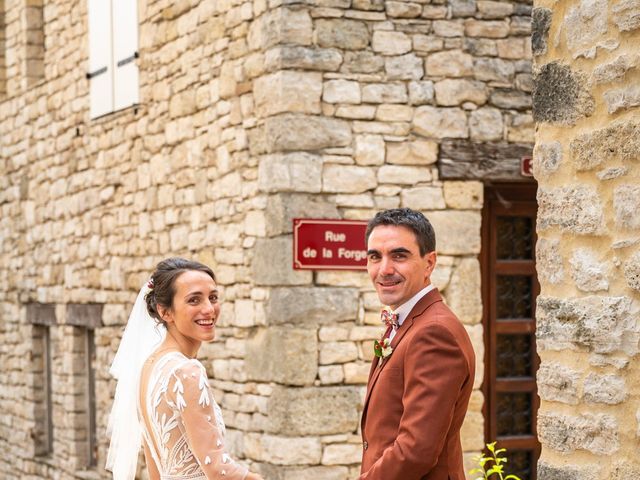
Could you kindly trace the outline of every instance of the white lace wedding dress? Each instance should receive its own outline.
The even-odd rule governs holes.
[[[225,428],[220,409],[213,397],[203,365],[199,362],[174,351],[159,356],[151,367],[146,369],[141,380],[141,400],[143,404],[139,406],[144,428],[143,437],[159,471],[162,480],[244,479],[248,470],[238,464],[225,452],[224,443]]]

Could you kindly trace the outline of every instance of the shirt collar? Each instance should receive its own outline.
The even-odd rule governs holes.
[[[402,325],[404,321],[417,303],[423,297],[435,288],[435,287],[432,283],[421,290],[417,293],[410,299],[395,310],[394,313],[397,313],[399,315],[398,320],[398,324]]]

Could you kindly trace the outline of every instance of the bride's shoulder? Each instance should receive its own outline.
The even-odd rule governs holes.
[[[167,355],[166,371],[172,374],[187,376],[199,376],[203,374],[206,376],[206,370],[203,364],[198,360],[187,357],[177,351]]]

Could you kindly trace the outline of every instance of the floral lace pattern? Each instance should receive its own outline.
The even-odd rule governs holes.
[[[213,397],[203,365],[196,360],[190,359],[177,352],[171,352],[159,358],[150,373],[144,406],[141,410],[143,421],[145,441],[163,480],[192,479],[244,479],[247,474],[247,469],[234,462],[224,449],[225,428],[220,408]]]

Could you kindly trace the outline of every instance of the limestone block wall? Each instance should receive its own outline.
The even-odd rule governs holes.
[[[640,159],[638,95],[638,46],[640,42],[640,3],[624,1],[534,2],[532,43],[535,61],[534,116],[537,123],[536,144],[534,152],[535,175],[539,183],[538,242],[538,272],[542,289],[538,302],[538,348],[542,362],[537,378],[541,403],[538,422],[542,453],[539,465],[539,479],[626,479],[639,477],[638,447],[640,443],[640,371],[638,357],[640,346],[640,242]]]
[[[88,116],[86,1],[21,2],[5,0],[7,91],[0,99],[0,410],[0,473],[3,478],[105,478],[105,430],[114,384],[107,372],[136,293],[157,261],[171,255],[191,256],[212,265],[223,288],[223,306],[217,341],[200,350],[226,420],[232,453],[271,479],[344,479],[357,477],[361,452],[359,418],[374,338],[379,337],[378,302],[365,273],[292,271],[292,218],[299,217],[367,219],[380,209],[407,205],[424,211],[434,223],[439,240],[439,266],[432,278],[469,330],[479,359],[476,386],[462,438],[468,459],[483,445],[482,382],[483,337],[478,255],[483,194],[482,176],[466,181],[455,168],[461,152],[476,144],[493,152],[529,147],[534,132],[531,114],[530,7],[525,3],[453,0],[448,2],[359,0],[269,1],[264,0],[138,1],[140,49],[140,106],[92,120]],[[28,308],[48,304],[52,362],[53,453],[39,457],[36,442],[41,433],[42,329]],[[83,331],[85,320],[93,330],[98,467],[86,469],[86,404]],[[43,49],[35,49],[36,67],[25,69],[26,15],[42,16]],[[88,320],[78,313],[77,304],[99,304]],[[42,79],[27,75],[37,71],[42,62]],[[452,164],[447,177],[439,169]]]

